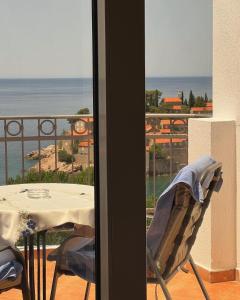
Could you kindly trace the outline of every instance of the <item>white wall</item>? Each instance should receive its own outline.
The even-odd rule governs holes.
[[[214,110],[214,117],[221,119],[232,119],[236,120],[236,178],[235,177],[237,187],[236,202],[236,217],[237,222],[236,226],[237,236],[237,265],[240,269],[240,194],[239,190],[240,182],[240,129],[239,125],[240,117],[240,0],[214,0],[214,11],[213,58],[213,88]]]
[[[193,253],[196,257],[197,262],[212,270],[227,270],[233,268],[240,268],[240,187],[240,154],[240,0],[213,0],[213,10],[214,14],[213,23],[213,91],[214,119],[206,120],[191,120],[189,126],[189,160],[191,161],[201,154],[211,154],[223,162],[224,182],[223,191],[217,196],[215,195]]]
[[[211,119],[194,119],[189,121],[189,162],[192,162],[203,155],[209,155],[223,163],[223,175],[224,183],[220,193],[214,193],[210,206],[205,217],[193,250],[192,254],[198,265],[202,266],[207,269],[213,271],[231,270],[236,268],[236,209],[235,205],[236,185],[234,180],[235,176],[235,121],[222,121]]]

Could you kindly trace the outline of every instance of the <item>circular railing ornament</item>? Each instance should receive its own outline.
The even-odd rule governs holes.
[[[18,121],[14,120],[11,121],[6,124],[6,132],[7,132],[9,136],[13,136],[13,137],[17,136],[22,132],[23,128],[22,124]],[[11,131],[13,130],[17,130],[15,132]],[[15,124],[15,126],[12,125]],[[11,128],[12,127],[14,128]]]
[[[52,134],[55,131],[56,127],[53,121],[48,119],[46,120],[41,121],[41,123],[39,125],[39,129],[41,133],[48,136]],[[50,126],[47,130],[46,132],[46,129],[44,129],[44,126],[47,126],[45,125]]]
[[[77,134],[81,135],[87,132],[88,128],[88,121],[87,121],[83,119],[80,119],[78,120],[72,124],[72,130]]]

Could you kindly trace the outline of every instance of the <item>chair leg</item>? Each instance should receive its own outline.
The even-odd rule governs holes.
[[[84,300],[88,300],[89,299],[89,295],[91,286],[91,282],[87,282],[87,284],[85,294]]]
[[[206,300],[210,300],[210,298],[205,286],[201,277],[199,273],[198,272],[197,268],[191,256],[189,256],[189,262],[191,266],[195,276],[196,277],[201,289],[204,296]]]
[[[166,300],[172,300],[172,299],[168,290],[165,282],[163,278],[161,277],[163,276],[157,276],[158,278],[158,282],[164,294]]]
[[[60,276],[61,275],[59,271],[58,270],[57,266],[55,266],[55,269],[53,279],[51,291],[50,300],[55,300],[56,291],[58,279]]]
[[[158,282],[164,294],[166,300],[172,300],[172,299],[168,290],[165,282],[155,262],[152,257],[150,250],[147,247],[147,257],[148,261],[152,268],[157,278],[157,284]]]

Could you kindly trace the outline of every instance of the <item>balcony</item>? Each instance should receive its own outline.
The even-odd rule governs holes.
[[[93,116],[89,115],[65,115],[63,116],[18,116],[0,117],[0,137],[1,161],[0,178],[1,184],[9,184],[33,182],[66,182],[93,185]],[[190,118],[199,120],[209,116],[188,114],[147,114],[145,127],[146,133],[146,159],[147,205],[147,227],[150,221],[156,201],[160,194],[167,186],[171,182],[171,178],[184,166],[189,162],[188,149],[189,143],[188,124]],[[202,295],[193,275],[180,273],[170,282],[169,286],[174,299],[196,299]],[[231,280],[225,283],[206,283],[212,299],[240,299],[237,295],[240,291],[240,284]],[[67,277],[63,276],[60,281],[57,299],[64,299],[71,294],[73,300],[83,296],[85,283],[77,277]],[[47,296],[50,291],[54,265],[53,263],[47,263]],[[22,299],[19,291],[11,291],[5,294],[1,295],[1,299]],[[155,299],[155,285],[148,285],[148,299]],[[94,299],[94,288],[92,288],[90,299]],[[207,276],[203,268],[202,274],[205,279]],[[66,236],[60,231],[61,240]],[[186,286],[191,287],[186,290]]]
[[[169,284],[169,289],[174,299],[179,300],[187,300],[204,299],[199,289],[199,287],[193,275],[189,274],[179,273]],[[64,276],[59,279],[59,283],[56,296],[56,300],[64,300],[70,297],[72,300],[79,299],[84,299],[84,293],[86,285],[86,282],[76,277],[70,277]],[[236,282],[228,282],[211,284],[207,282],[205,282],[207,288],[210,296],[212,300],[231,300],[229,299],[240,300],[240,284]],[[54,268],[54,264],[48,262],[47,267],[47,299],[49,299],[50,292],[52,279]],[[1,300],[21,300],[21,292],[17,290],[12,290],[0,296]],[[148,285],[148,300],[155,300],[155,284]],[[96,287],[92,286],[90,294],[89,300],[94,300],[95,298],[94,292]],[[158,289],[159,299],[164,299],[159,288]],[[123,280],[123,286],[124,284],[124,278]]]

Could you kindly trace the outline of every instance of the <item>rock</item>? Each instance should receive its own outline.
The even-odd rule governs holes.
[[[82,170],[83,168],[81,163],[76,161],[72,163],[60,162],[59,163],[58,158],[59,157],[55,158],[55,148],[54,144],[49,146],[41,149],[40,162],[40,167],[41,171],[54,171],[56,170],[62,172],[70,173],[74,173]],[[26,159],[33,160],[37,160],[39,159],[39,155],[38,151],[33,151],[28,154],[27,153]],[[30,168],[30,170],[39,171],[39,163],[36,163],[35,165]],[[55,159],[57,159],[57,163],[56,164]]]
[[[39,156],[39,151],[37,150],[35,150],[29,153],[25,156],[25,159],[32,160],[36,160],[40,158],[41,159],[50,157],[50,156],[55,154],[55,147],[54,145],[50,145],[48,146],[40,149],[40,154]]]

